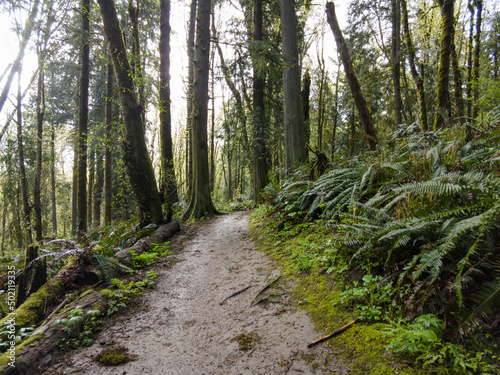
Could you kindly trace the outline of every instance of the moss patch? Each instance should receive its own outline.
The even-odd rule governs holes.
[[[136,359],[136,356],[128,354],[128,349],[122,346],[115,348],[109,348],[102,351],[96,356],[94,360],[99,364],[103,366],[118,366],[132,361]]]
[[[244,333],[237,335],[230,341],[237,342],[239,346],[239,350],[244,351],[248,351],[253,348],[255,344],[259,341],[259,337],[256,333],[252,332],[248,334]]]

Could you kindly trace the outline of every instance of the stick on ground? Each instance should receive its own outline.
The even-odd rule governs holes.
[[[253,299],[251,303],[251,306],[253,306],[253,303],[258,296],[268,289],[278,281],[281,277],[281,275],[274,280],[270,283],[265,286],[265,287],[261,289]]]
[[[360,319],[361,318],[356,318],[356,319],[350,322],[332,333],[328,335],[318,339],[314,341],[307,345],[308,348],[310,348],[315,345],[326,340],[331,338],[339,334],[344,331],[352,325],[359,321]]]
[[[221,305],[227,300],[245,291],[251,287],[253,286],[251,285],[248,286],[234,293],[227,297],[218,304]]]

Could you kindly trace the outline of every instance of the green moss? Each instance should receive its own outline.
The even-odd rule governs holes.
[[[15,347],[15,351],[16,361],[19,355],[19,354],[23,352],[24,348],[36,341],[45,337],[45,332],[40,332],[39,334],[33,335]],[[0,354],[0,366],[4,366],[8,365],[11,361],[8,352]]]
[[[124,347],[118,347],[116,348],[109,348],[102,351],[95,357],[95,361],[99,364],[103,366],[116,366],[127,363],[136,359],[134,356],[128,354],[128,349]]]
[[[4,323],[12,318],[15,318],[16,327],[23,327],[36,324],[39,320],[46,306],[51,306],[53,303],[56,296],[64,291],[64,286],[62,280],[58,278],[53,278],[39,289],[36,293],[34,293],[17,309],[12,313],[8,314],[4,319],[0,320],[0,324]]]
[[[243,333],[236,336],[232,339],[230,340],[237,342],[239,346],[239,350],[243,351],[247,351],[253,348],[255,344],[259,341],[259,337],[256,333],[252,332],[248,334],[244,333]]]
[[[293,236],[284,233],[276,234],[272,229],[261,226],[262,218],[261,216],[258,223],[251,224],[252,235],[259,249],[277,262],[284,277],[294,281],[294,289],[291,294],[297,302],[298,306],[306,310],[317,328],[326,335],[334,331],[354,319],[353,313],[335,304],[340,298],[340,283],[322,273],[319,265],[314,265],[306,272],[301,272],[290,259],[291,251],[304,246],[304,241],[309,241],[306,246],[309,250],[319,238],[324,239],[323,229],[307,228],[301,231],[295,229],[289,230],[295,232]],[[361,323],[357,323],[339,335],[319,345],[329,345],[335,348],[339,355],[354,373],[414,375],[425,373],[400,363],[396,358],[385,350],[386,343],[375,327]],[[319,229],[321,235],[317,234]]]

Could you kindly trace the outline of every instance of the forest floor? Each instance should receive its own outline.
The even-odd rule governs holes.
[[[171,375],[234,374],[344,374],[349,371],[334,356],[329,347],[320,345],[308,350],[307,344],[321,336],[315,329],[306,313],[298,308],[291,296],[292,283],[283,277],[255,299],[257,294],[280,275],[278,267],[263,253],[258,251],[250,236],[247,211],[216,216],[205,222],[190,227],[173,238],[170,247],[174,254],[174,262],[159,262],[153,268],[158,274],[156,289],[146,291],[144,296],[136,298],[126,311],[104,320],[102,329],[91,347],[78,349],[60,356],[44,374],[166,374]],[[102,367],[93,360],[104,348],[126,347],[135,360],[117,367]],[[251,287],[220,304],[225,298],[247,286]],[[252,303],[263,297],[268,297],[266,301],[251,307]]]

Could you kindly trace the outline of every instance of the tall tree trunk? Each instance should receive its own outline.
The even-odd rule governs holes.
[[[364,128],[370,150],[375,150],[377,142],[378,143],[370,112],[360,86],[354,70],[351,58],[337,20],[335,12],[335,4],[329,1],[326,5],[326,9],[328,21],[334,34],[337,46],[344,68],[345,73],[359,114],[360,120]]]
[[[24,159],[24,150],[22,128],[22,116],[21,83],[21,67],[18,74],[19,76],[17,104],[17,137],[18,149],[19,169],[23,211],[23,221],[25,228],[28,244],[33,243],[32,237],[30,213],[31,209],[29,203],[28,190]]]
[[[253,192],[254,200],[256,204],[262,203],[262,196],[261,192],[268,183],[268,174],[267,151],[265,132],[266,123],[264,101],[265,72],[259,69],[258,58],[253,52],[252,56],[253,72],[253,135],[252,133],[253,153],[252,161],[253,167]],[[261,43],[263,30],[263,7],[262,0],[254,0],[253,17],[253,39],[254,43]]]
[[[451,48],[451,57],[452,67],[454,82],[454,100],[455,104],[456,116],[460,118],[464,116],[464,105],[462,87],[462,74],[458,62],[458,58],[456,48],[456,43],[453,37]]]
[[[481,34],[482,14],[483,0],[476,0],[477,13],[476,28],[476,32],[474,37],[475,41],[474,52],[474,63],[472,80],[473,82],[473,88],[474,88],[472,117],[477,119],[479,110],[479,102],[478,104],[479,96],[479,80],[480,58],[480,48]]]
[[[73,234],[76,233],[77,227],[77,221],[78,203],[77,205],[78,196],[77,192],[78,188],[78,127],[76,123],[74,131],[75,138],[73,141],[73,155],[72,178],[72,208],[71,227],[71,231]]]
[[[93,200],[93,226],[97,228],[100,224],[101,220],[101,204],[103,200],[104,172],[104,164],[103,166],[104,159],[102,143],[98,141],[95,146],[95,181],[92,192]],[[102,126],[99,126],[97,130],[95,130],[97,140],[103,139],[104,132]]]
[[[160,152],[162,176],[161,186],[160,190],[163,201],[168,205],[167,212],[170,219],[172,211],[172,204],[178,201],[178,197],[173,159],[173,154],[171,130],[170,86],[170,10],[170,0],[161,0],[160,7],[160,83],[159,102],[160,100]]]
[[[186,173],[187,195],[189,200],[192,194],[193,184],[193,146],[192,123],[193,100],[194,72],[194,60],[195,42],[196,20],[196,16],[198,0],[191,0],[190,13],[187,40],[188,62],[188,76],[187,99],[186,148]]]
[[[306,145],[310,143],[310,135],[311,131],[310,126],[310,96],[311,78],[309,72],[310,71],[306,71],[303,78],[301,95],[302,101],[302,108],[304,123],[304,133],[305,141]],[[322,122],[318,121],[318,138],[321,129],[321,136],[322,134]],[[322,97],[322,89],[323,81],[321,81],[320,86],[320,98]],[[320,111],[321,110],[322,104],[322,100],[320,99],[318,105]],[[324,72],[322,69],[322,76]],[[319,113],[317,117],[320,117]]]
[[[57,237],[57,213],[56,190],[56,178],[55,161],[56,157],[55,152],[55,129],[54,124],[52,124],[51,133],[50,151],[51,159],[51,193],[52,215],[52,230],[53,234]]]
[[[129,62],[125,48],[113,0],[98,0],[104,25],[104,31],[111,51],[115,74],[118,83],[124,129],[124,138],[123,142],[124,158],[128,176],[138,204],[141,224],[158,223],[162,222],[162,210],[153,169],[146,145],[141,114],[142,109],[138,102],[135,94],[134,85]]]
[[[298,55],[297,26],[297,22],[295,10],[295,0],[281,0],[280,5],[281,13],[282,49],[284,65],[283,66],[283,99],[284,105],[283,110],[285,141],[285,166],[288,171],[297,164],[306,161],[307,155],[305,144],[302,108],[301,101],[301,76]]]
[[[472,83],[473,61],[473,51],[474,29],[474,23],[475,15],[474,0],[468,0],[468,8],[470,12],[470,24],[468,45],[467,72],[467,84],[466,88],[467,108],[467,117],[471,118],[472,114]]]
[[[6,101],[15,74],[20,72],[24,55],[25,50],[28,43],[34,26],[40,0],[34,0],[24,29],[22,34],[20,46],[18,53],[7,78],[5,82],[4,87],[0,95],[0,114]]]
[[[78,172],[77,195],[77,209],[76,230],[87,232],[87,143],[88,121],[89,78],[90,74],[90,0],[81,0],[82,31],[81,64],[80,91],[79,115],[78,132]]]
[[[215,45],[211,45],[211,66],[210,71],[211,75],[210,79],[211,85],[211,113],[210,136],[210,165],[209,188],[211,193],[213,193],[215,186],[215,121],[215,57],[214,59],[215,51]],[[216,41],[216,36],[214,16],[211,20],[212,24],[212,39]]]
[[[89,171],[88,176],[88,194],[87,209],[88,227],[91,227],[93,222],[93,201],[94,195],[93,195],[95,179],[95,145],[93,141],[90,146],[90,151],[88,157],[88,167]]]
[[[112,220],[112,176],[113,172],[112,167],[112,147],[111,143],[113,116],[113,67],[112,63],[108,63],[107,68],[106,100],[105,105],[105,133],[104,178],[104,224],[109,225]]]
[[[43,124],[45,112],[44,83],[44,79],[43,64],[39,63],[39,76],[37,89],[36,108],[37,136],[36,166],[34,189],[34,200],[35,224],[36,240],[41,241],[43,237],[42,228],[41,190],[42,159]]]
[[[403,29],[407,48],[409,67],[410,65],[410,71],[417,88],[417,94],[420,111],[420,126],[423,132],[428,131],[428,124],[427,109],[424,85],[423,67],[419,75],[417,68],[416,56],[415,49],[411,35],[408,18],[407,1],[405,0],[400,0],[402,11],[402,19]]]
[[[393,78],[394,113],[394,117],[395,125],[397,126],[402,123],[402,106],[400,76],[400,45],[401,39],[400,35],[401,23],[401,10],[399,0],[392,0],[392,32],[391,55],[391,63]]]
[[[207,131],[208,100],[209,63],[210,45],[210,24],[211,0],[199,0],[198,6],[196,28],[196,42],[194,59],[193,94],[193,106],[191,115],[192,131],[192,143],[193,147],[192,151],[193,167],[193,183],[190,204],[184,216],[186,217],[199,218],[213,215],[216,211],[211,198],[209,186],[209,177]]]
[[[451,46],[454,35],[454,0],[439,0],[442,16],[442,30],[438,77],[436,100],[436,109],[434,121],[434,132],[446,125],[449,124],[451,111],[449,92],[449,77],[451,50]]]

